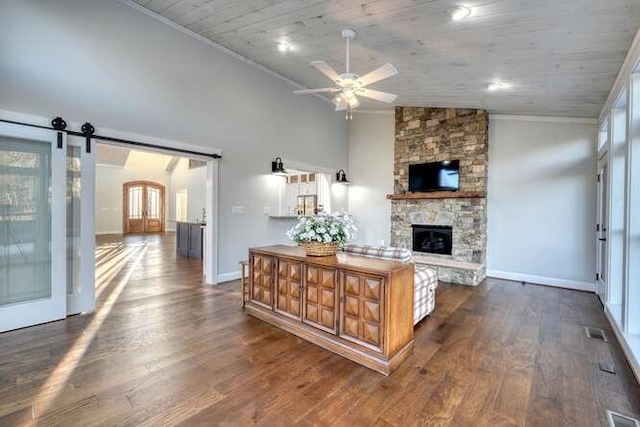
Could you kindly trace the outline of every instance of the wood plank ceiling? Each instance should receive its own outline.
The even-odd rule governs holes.
[[[352,46],[352,70],[361,75],[387,62],[393,63],[399,69],[399,75],[370,87],[399,94],[395,105],[436,107],[485,108],[494,113],[589,117],[597,117],[640,25],[640,2],[636,0],[470,0],[463,3],[474,11],[468,20],[453,23],[446,12],[459,3],[455,0],[244,0],[135,0],[141,5],[292,80],[311,88],[328,86],[329,81],[308,64],[313,60],[325,60],[340,72],[345,68],[344,42],[340,35],[342,28],[353,28],[359,34]],[[512,85],[509,90],[490,92],[486,86],[496,79]],[[366,100],[360,108],[390,109],[389,105]],[[283,40],[293,46],[290,53],[279,53],[277,46]]]

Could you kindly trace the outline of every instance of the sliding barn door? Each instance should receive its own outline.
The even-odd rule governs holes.
[[[91,141],[88,147],[84,138],[68,136],[66,164],[67,183],[66,194],[66,209],[67,225],[66,229],[67,245],[66,253],[67,281],[67,315],[91,311],[95,308],[95,235],[94,231],[95,211],[95,142]]]
[[[125,234],[130,233],[145,233],[160,232],[164,231],[164,205],[165,189],[163,185],[151,182],[141,181],[130,182],[125,183],[123,188],[124,220],[123,228]]]
[[[67,315],[66,306],[66,219],[65,204],[66,177],[65,173],[66,137],[53,131],[0,123],[0,332],[33,325],[63,318]]]

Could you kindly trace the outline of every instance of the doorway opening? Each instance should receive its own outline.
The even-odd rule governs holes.
[[[609,186],[608,152],[604,151],[599,158],[598,162],[597,185],[597,211],[596,216],[597,220],[596,229],[596,292],[604,305],[607,301],[608,259],[608,232],[609,222],[608,217],[609,195]]]
[[[195,223],[201,222],[203,241],[203,260],[188,259],[195,269],[192,282],[217,284],[217,255],[213,250],[217,245],[218,155],[204,153],[179,142],[172,143],[175,148],[163,148],[167,141],[149,138],[154,145],[110,137],[85,139],[76,132],[65,133],[47,126],[48,118],[38,118],[38,125],[6,120],[0,122],[0,208],[0,326],[1,332],[61,319],[71,315],[95,311],[97,317],[115,302],[131,277],[131,272],[118,269],[119,262],[128,255],[132,260],[131,266],[142,265],[151,241],[127,249],[122,242],[111,242],[103,248],[96,248],[96,238],[106,234],[124,236],[123,211],[123,183],[144,180],[158,184],[159,180],[125,176],[126,163],[132,151],[125,146],[156,151],[136,151],[140,164],[149,165],[152,159],[164,155],[170,159],[164,167],[179,163],[185,155],[196,159],[186,159],[187,163],[201,167],[203,177],[200,183],[204,196],[187,198],[202,203],[202,222],[197,216]],[[176,214],[168,210],[168,200],[176,200],[169,192],[171,187],[162,183],[160,187],[147,186],[146,199],[137,201],[144,207],[142,231],[155,232],[154,236],[165,236],[170,226],[175,232]],[[117,184],[117,190],[100,194],[100,186],[113,185],[119,175],[124,180]],[[96,269],[103,268],[101,277],[110,283],[98,291]],[[102,146],[114,149],[97,161],[97,152]],[[190,207],[182,207],[183,214],[199,211]],[[96,173],[98,162],[103,170],[102,178]],[[174,232],[172,253],[177,257]],[[166,267],[162,262],[155,262],[158,269]],[[144,234],[130,236],[135,238],[152,236]],[[163,169],[165,179],[169,171]],[[205,222],[205,209],[209,216]]]
[[[96,140],[96,186],[95,223],[96,245],[96,300],[113,285],[113,281],[135,267],[137,271],[135,276],[152,277],[162,277],[168,270],[183,271],[193,278],[196,271],[200,271],[200,278],[192,283],[217,283],[217,255],[214,251],[215,241],[208,240],[209,227],[217,227],[217,217],[213,203],[216,199],[217,161],[210,159],[206,161],[167,151],[141,149],[104,143]],[[189,230],[188,239],[183,238],[185,228]],[[131,279],[132,287],[137,286],[135,280]],[[134,262],[139,256],[141,261]]]

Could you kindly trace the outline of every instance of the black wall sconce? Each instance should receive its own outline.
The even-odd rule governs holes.
[[[273,160],[272,163],[272,173],[275,174],[285,174],[285,171],[283,163],[281,158],[277,157],[274,162]]]
[[[350,183],[347,178],[346,175],[345,171],[341,169],[336,174],[336,182],[339,183],[344,184],[348,184]]]

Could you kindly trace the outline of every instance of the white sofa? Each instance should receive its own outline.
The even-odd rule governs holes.
[[[414,263],[415,270],[414,279],[414,325],[427,316],[435,309],[435,291],[438,285],[437,275],[435,271],[423,265]],[[348,244],[343,246],[342,252],[369,257],[393,260],[404,262],[412,262],[412,252],[408,249],[392,247],[362,245]]]

